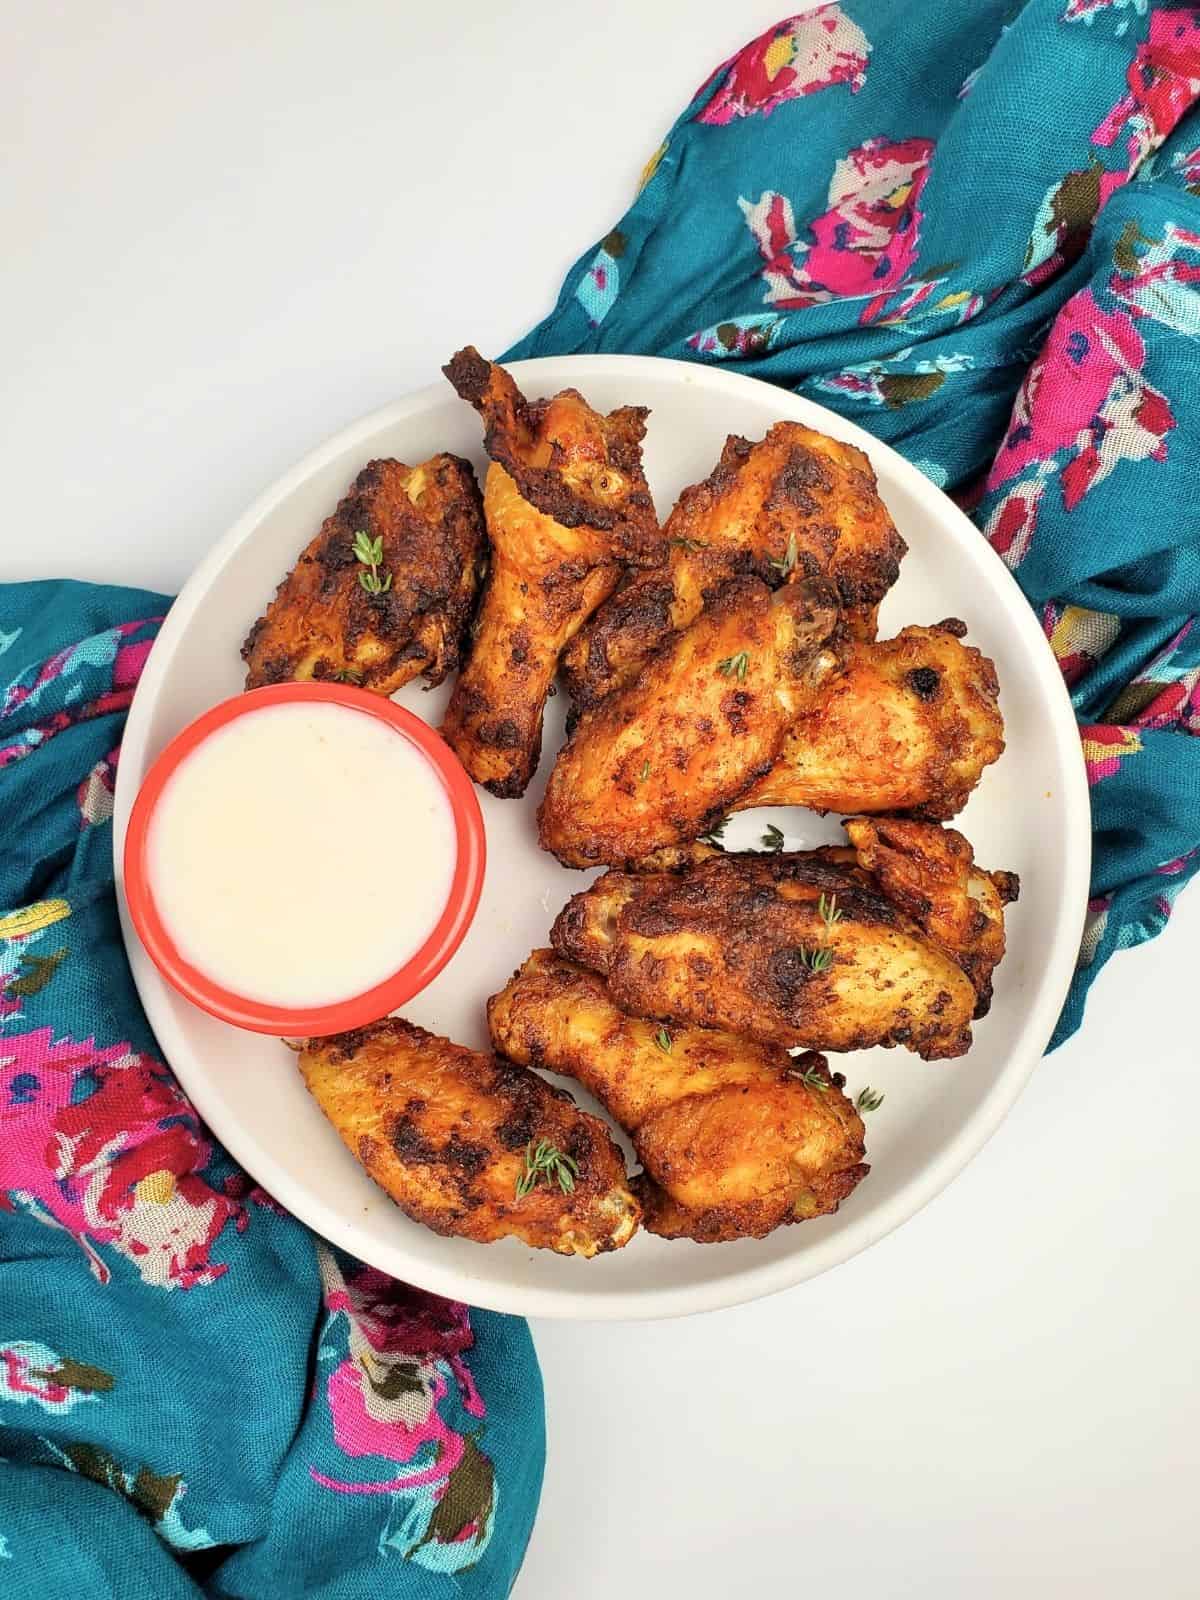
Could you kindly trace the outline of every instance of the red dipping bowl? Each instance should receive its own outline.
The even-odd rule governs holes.
[[[124,887],[131,919],[144,948],[165,979],[187,999],[218,1018],[245,1029],[287,1037],[325,1036],[371,1023],[408,1002],[437,976],[459,947],[474,916],[483,883],[486,855],[483,821],[472,781],[445,741],[418,717],[387,699],[346,683],[288,682],[251,690],[218,704],[191,723],[168,744],[151,767],[131,809],[125,842]],[[148,865],[148,839],[157,802],[179,765],[209,737],[238,718],[271,706],[306,702],[332,703],[378,719],[417,750],[440,781],[454,818],[457,856],[448,900],[434,928],[416,954],[391,976],[362,993],[334,1003],[306,1008],[286,1008],[248,998],[222,986],[181,956],[158,911]]]

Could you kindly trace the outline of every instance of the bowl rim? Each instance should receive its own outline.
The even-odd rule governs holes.
[[[1051,1036],[1074,973],[1087,910],[1092,848],[1089,790],[1069,692],[1040,622],[1006,565],[957,505],[929,478],[884,441],[812,399],[740,372],[666,357],[583,353],[505,362],[523,388],[585,383],[579,369],[634,382],[670,371],[671,382],[732,398],[746,386],[771,392],[779,412],[859,447],[909,493],[935,506],[940,520],[954,524],[987,592],[1011,622],[1031,663],[1046,715],[1054,726],[1057,775],[1064,818],[1062,892],[1047,959],[1021,1041],[974,1114],[933,1160],[904,1183],[883,1207],[796,1252],[695,1283],[633,1289],[565,1285],[551,1289],[498,1281],[495,1276],[416,1257],[399,1240],[382,1245],[372,1229],[289,1172],[254,1136],[223,1116],[206,1080],[174,1069],[194,1106],[236,1160],[303,1224],[382,1270],[445,1297],[503,1313],[559,1320],[628,1321],[670,1318],[743,1304],[790,1289],[857,1256],[922,1210],[970,1163],[999,1127],[1036,1067]],[[189,627],[198,604],[226,565],[270,512],[333,458],[426,411],[446,397],[443,385],[435,382],[375,409],[319,442],[250,504],[195,568],[168,614],[137,688],[125,730],[126,759],[118,767],[114,815],[116,859],[136,784],[133,766],[144,759],[158,687],[167,670],[167,645]],[[168,1004],[155,971],[134,940],[118,869],[118,903],[137,988],[152,1026],[173,1031]]]
[[[162,976],[185,998],[217,1018],[249,1031],[290,1037],[326,1036],[366,1025],[409,1001],[435,978],[460,946],[479,904],[486,863],[485,829],[475,789],[457,757],[439,734],[405,708],[352,684],[322,680],[289,682],[258,687],[220,702],[186,725],[160,752],[139,788],[130,811],[123,852],[124,889],[131,921],[144,949]],[[415,749],[438,778],[451,808],[455,828],[456,860],[445,906],[434,927],[413,956],[387,978],[360,993],[320,1006],[288,1007],[254,999],[221,985],[182,955],[158,908],[148,856],[150,833],[159,800],[182,764],[213,736],[238,721],[276,706],[333,705],[380,721]]]

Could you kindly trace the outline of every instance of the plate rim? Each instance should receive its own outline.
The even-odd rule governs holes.
[[[526,388],[554,384],[556,373],[585,366],[636,382],[638,372],[672,369],[671,380],[730,394],[748,385],[772,393],[786,417],[789,405],[828,421],[827,432],[887,461],[889,472],[919,500],[934,497],[984,569],[993,561],[991,591],[1001,597],[1030,661],[1060,767],[1058,796],[1065,824],[1064,883],[1049,952],[1019,1040],[983,1101],[947,1146],[877,1210],[802,1251],[698,1283],[645,1290],[573,1287],[548,1289],[474,1281],[470,1273],[411,1258],[401,1244],[384,1248],[353,1216],[343,1214],[276,1166],[268,1151],[249,1151],[241,1126],[218,1126],[203,1081],[196,1083],[172,1061],[161,1034],[172,1029],[167,1011],[169,990],[141,947],[129,917],[122,871],[125,832],[134,796],[147,768],[149,727],[175,639],[183,636],[209,587],[271,509],[337,454],[445,399],[443,385],[434,383],[372,410],[319,442],[261,492],[200,560],[171,604],[136,688],[124,729],[114,791],[113,860],[121,931],[136,989],[160,1050],[196,1111],[233,1159],[307,1228],[394,1276],[445,1297],[506,1314],[579,1321],[658,1320],[743,1304],[790,1289],[855,1257],[921,1211],[976,1157],[1010,1111],[1045,1052],[1074,974],[1087,911],[1092,846],[1089,788],[1069,692],[1037,617],[1010,570],[951,498],[887,443],[811,398],[740,372],[665,357],[579,353],[505,363]]]

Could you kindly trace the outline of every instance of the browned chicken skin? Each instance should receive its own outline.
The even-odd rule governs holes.
[[[948,819],[961,810],[984,770],[1004,751],[1003,722],[998,706],[998,685],[992,661],[961,641],[965,626],[952,619],[933,627],[906,627],[896,638],[882,641],[844,640],[839,668],[794,718],[772,770],[739,798],[730,797],[729,810],[792,805],[847,812],[909,811],[923,818]]]
[[[370,461],[279,587],[265,614],[253,625],[241,652],[247,664],[246,688],[293,679],[343,679],[388,696],[421,673],[434,686],[457,667],[486,555],[481,498],[469,462],[443,453],[413,468],[392,459]],[[375,570],[380,592],[369,592],[360,580],[372,570],[354,554],[357,533],[380,542],[382,556]]]
[[[927,1060],[960,1056],[972,1042],[970,1024],[979,1004],[982,955],[996,944],[977,933],[963,950],[942,937],[949,921],[930,928],[885,895],[881,882],[841,849],[798,853],[721,855],[671,874],[631,875],[611,871],[569,902],[553,925],[552,941],[558,953],[603,974],[615,1004],[634,1014],[729,1031],[768,1044],[842,1051],[901,1043]],[[937,894],[950,892],[936,825],[908,823],[910,830],[925,829],[930,914]],[[915,907],[922,883],[922,856],[911,833],[905,893]],[[996,896],[975,901],[985,915],[1002,918],[1002,884],[1013,885],[1008,875],[992,875]],[[859,831],[868,848],[875,840]],[[964,878],[960,893],[974,887]]]
[[[838,622],[828,585],[791,585],[772,593],[759,579],[750,577],[728,583],[687,630],[674,636],[645,663],[636,682],[586,712],[556,760],[539,813],[540,843],[568,866],[635,861],[658,850],[694,840],[728,811],[731,801],[772,769],[788,728],[823,671],[821,648]]]
[[[464,1048],[393,1016],[351,1033],[307,1041],[298,1061],[308,1088],[349,1149],[405,1214],[436,1232],[486,1243],[512,1234],[529,1245],[587,1257],[624,1246],[637,1228],[641,1210],[628,1188],[623,1157],[601,1121],[580,1111],[568,1096],[523,1067]],[[570,1159],[575,1171],[560,1185],[552,1172],[521,1196],[517,1192],[529,1155],[544,1141]]]
[[[858,864],[871,874],[888,900],[905,912],[963,968],[976,990],[975,1018],[983,1017],[991,1005],[992,973],[1005,954],[1004,907],[1019,898],[1019,878],[1007,871],[988,872],[974,865],[973,849],[960,832],[905,819],[858,817],[844,823]]]
[[[577,704],[587,708],[636,678],[645,660],[671,632],[687,627],[702,611],[709,597],[732,577],[752,574],[773,587],[787,580],[827,576],[835,582],[841,604],[854,619],[854,630],[873,637],[875,607],[895,580],[906,548],[877,492],[874,472],[860,450],[793,422],[779,422],[759,444],[731,434],[710,478],[684,490],[664,529],[669,551],[666,567],[632,574],[567,651],[563,664],[566,685]]]
[[[522,795],[539,761],[543,710],[563,648],[615,586],[625,565],[661,561],[664,546],[640,460],[646,410],[629,406],[601,416],[574,389],[529,404],[508,373],[469,347],[455,355],[444,370],[457,392],[479,410],[485,422],[485,446],[492,460],[485,483],[484,503],[491,563],[469,660],[456,685],[441,730],[473,778],[499,797]]]
[[[488,1007],[489,1026],[496,1049],[516,1061],[573,1077],[598,1099],[631,1136],[646,1173],[633,1179],[649,1232],[707,1242],[764,1236],[777,1226],[832,1212],[865,1174],[862,1120],[830,1076],[823,1056],[791,1057],[786,1051],[695,1026],[671,1029],[624,1014],[611,1000],[602,978],[546,950],[535,951]]]

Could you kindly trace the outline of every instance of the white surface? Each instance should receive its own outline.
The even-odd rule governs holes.
[[[5,0],[0,92],[8,135],[0,179],[4,379],[0,386],[0,452],[6,492],[0,570],[4,578],[57,572],[176,587],[240,507],[293,458],[345,421],[420,383],[457,338],[497,350],[549,305],[563,266],[614,222],[669,118],[715,61],[785,9],[761,0],[615,0],[593,11],[528,0],[518,10],[473,2],[454,9],[350,0],[335,8],[214,0],[206,7],[64,4],[31,8]],[[1195,1333],[1200,1295],[1195,1225],[1200,1169],[1191,1149],[1200,1117],[1194,966],[1200,939],[1200,889],[1189,890],[1163,939],[1116,959],[1094,993],[1085,1031],[1041,1067],[1003,1127],[963,1176],[915,1221],[842,1270],[757,1306],[656,1326],[538,1325],[552,1437],[546,1489],[517,1600],[835,1591],[850,1600],[918,1594],[925,1600],[1120,1600],[1141,1588],[1177,1600],[1197,1592]]]
[[[799,397],[726,371],[646,358],[604,355],[512,363],[517,384],[534,396],[574,386],[605,412],[633,398],[651,409],[644,451],[646,475],[662,516],[685,486],[706,477],[730,432],[758,439],[782,416],[820,427],[869,451],[882,495],[910,549],[879,617],[885,635],[904,624],[960,615],[998,670],[1008,746],[959,818],[983,865],[1018,872],[1022,899],[1005,915],[1008,952],[989,1015],[977,1028],[969,1059],[957,1068],[930,1067],[901,1050],[858,1052],[838,1057],[852,1094],[868,1084],[887,1097],[867,1131],[871,1177],[833,1216],[718,1249],[640,1235],[629,1247],[586,1264],[507,1239],[484,1250],[466,1240],[439,1237],[403,1217],[366,1175],[314,1104],[279,1040],[233,1029],[191,1006],[162,979],[124,920],[134,977],[163,1051],[197,1108],[234,1156],[287,1208],[329,1239],[387,1271],[454,1298],[516,1314],[592,1318],[672,1316],[742,1302],[795,1284],[841,1262],[901,1224],[944,1186],[991,1134],[1041,1057],[1070,982],[1086,901],[1090,846],[1086,781],[1068,696],[1041,629],[1006,568],[958,509],[916,469],[854,425]],[[138,688],[126,728],[115,796],[114,850],[123,861],[125,827],[139,787],[162,748],[198,715],[238,692],[244,677],[238,647],[283,572],[369,458],[393,456],[415,464],[440,448],[483,461],[478,416],[440,380],[338,432],[258,498],[192,574],[167,617]],[[541,768],[520,802],[479,794],[488,846],[487,871],[475,921],[444,971],[403,1009],[408,1019],[469,1046],[486,1047],[485,1004],[532,948],[544,946],[553,916],[589,879],[562,867],[537,845],[536,808],[564,729],[565,695],[549,702]],[[754,847],[769,820],[783,828],[789,848],[842,840],[839,822],[793,809],[747,813],[730,826],[729,844]],[[451,686],[429,694],[415,682],[396,698],[436,726]]]

